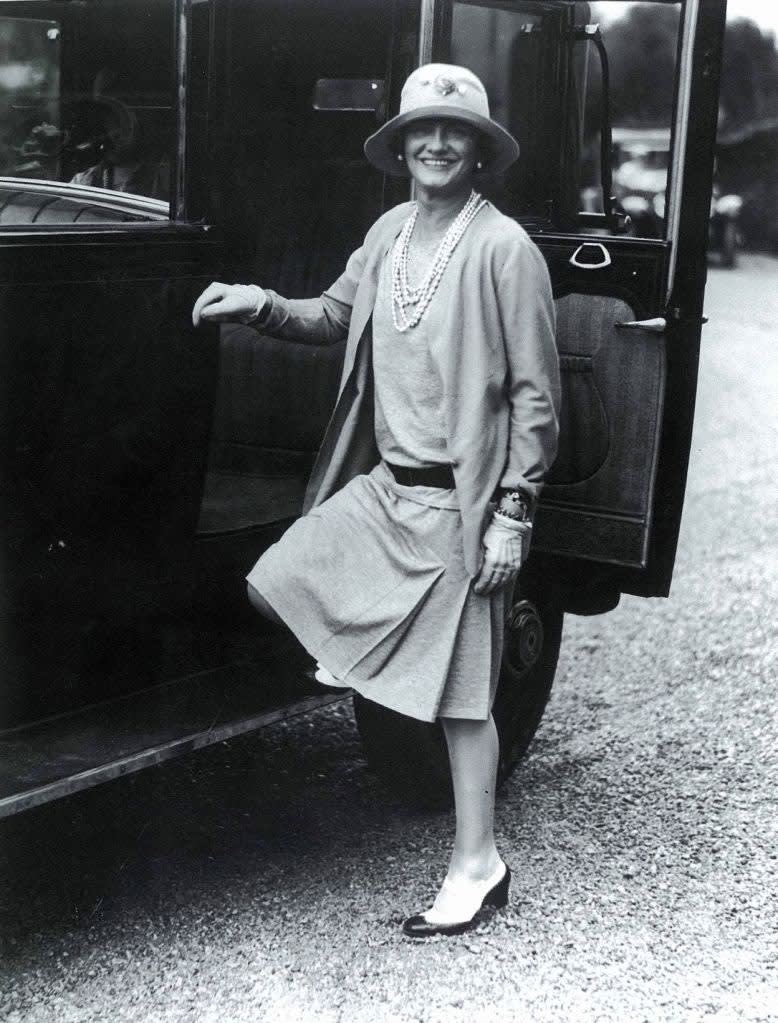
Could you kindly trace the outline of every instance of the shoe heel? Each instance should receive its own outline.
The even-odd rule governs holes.
[[[488,892],[484,898],[482,905],[489,906],[500,909],[505,907],[508,902],[508,896],[511,877],[511,870],[506,866],[506,872],[502,879]]]

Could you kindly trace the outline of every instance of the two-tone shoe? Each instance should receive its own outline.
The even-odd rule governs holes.
[[[433,906],[425,912],[406,919],[403,925],[403,933],[416,939],[436,935],[457,935],[472,929],[476,924],[479,913],[486,907],[502,908],[507,904],[511,875],[509,867],[501,862],[491,877],[481,882],[453,882],[446,878]]]

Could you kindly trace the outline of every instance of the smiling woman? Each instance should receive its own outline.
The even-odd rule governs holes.
[[[479,151],[479,139],[476,130],[465,123],[451,120],[429,120],[416,122],[405,131],[402,155],[418,188],[441,194],[460,191],[463,181],[469,181],[474,170],[483,168],[483,160]]]
[[[519,146],[514,137],[490,117],[488,98],[481,80],[466,68],[461,68],[457,80],[439,71],[449,65],[427,65],[409,78],[403,90],[401,111],[366,141],[364,151],[372,163],[389,174],[398,175],[412,174],[411,168],[405,164],[407,140],[421,134],[417,142],[438,145],[439,141],[426,139],[424,135],[436,130],[444,136],[447,143],[459,146],[463,145],[462,133],[469,128],[473,139],[478,139],[477,155],[469,167],[469,172],[487,170],[493,174],[499,174],[516,161],[519,155]]]
[[[238,321],[285,340],[330,344],[347,337],[340,397],[311,476],[304,514],[259,560],[248,576],[250,601],[265,616],[285,622],[319,663],[317,679],[331,686],[353,688],[368,700],[421,721],[440,721],[447,739],[458,826],[447,877],[431,908],[406,920],[404,932],[414,937],[468,930],[482,906],[505,906],[511,873],[496,849],[493,824],[499,742],[492,714],[499,676],[506,606],[528,549],[535,503],[556,451],[560,387],[551,288],[545,261],[524,230],[485,200],[474,188],[479,170],[502,171],[518,157],[518,143],[491,118],[484,84],[465,67],[431,63],[412,72],[403,89],[399,112],[367,140],[364,153],[377,169],[413,178],[416,200],[391,209],[373,226],[339,278],[320,298],[294,301],[256,286],[212,284],[196,301],[193,322]]]
[[[578,124],[585,98],[580,71],[598,66],[584,3],[568,0],[114,0],[4,0],[0,49],[24,95],[0,96],[2,159],[53,166],[49,178],[0,189],[3,342],[0,346],[0,486],[3,578],[0,623],[0,817],[344,696],[344,689],[315,689],[289,632],[264,627],[245,600],[244,575],[256,563],[254,599],[318,629],[307,641],[336,682],[357,684],[356,716],[369,763],[409,798],[449,796],[444,726],[455,771],[458,829],[445,893],[410,929],[468,926],[473,904],[503,901],[508,881],[491,839],[493,716],[500,739],[500,778],[507,779],[532,740],[553,683],[564,612],[603,613],[625,593],[666,596],[670,584],[691,434],[703,294],[709,193],[725,0],[679,2],[684,42],[670,92],[677,97],[665,237],[624,236],[622,215],[578,206],[581,146],[607,135],[605,114]],[[99,163],[95,144],[126,153],[134,119],[107,97],[120,98],[148,137],[157,125],[177,163],[174,215],[162,201],[70,181]],[[551,332],[548,272],[555,284],[563,384],[559,456],[545,483],[527,562],[523,539],[554,444],[554,366],[542,373]],[[212,280],[259,281],[278,291],[218,285],[199,306],[204,320],[258,318],[194,335],[189,315],[196,294]],[[454,126],[469,125],[497,176],[467,173]],[[429,123],[446,128],[409,171],[404,134]],[[647,4],[634,47],[655,56],[656,13],[676,4]],[[507,618],[499,590],[522,560]],[[434,58],[450,66],[424,67],[399,101],[408,70]],[[361,148],[385,120],[391,127],[371,142],[372,165]],[[303,519],[304,487],[320,450]],[[492,705],[503,628],[502,677]],[[489,105],[469,71],[488,83]],[[431,186],[457,177],[444,196]],[[77,149],[61,148],[63,126]],[[81,97],[70,111],[56,99]]]

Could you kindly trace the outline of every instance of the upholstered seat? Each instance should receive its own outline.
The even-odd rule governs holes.
[[[293,344],[260,335],[253,328],[230,325],[222,328],[220,373],[206,481],[198,531],[203,534],[235,531],[291,519],[300,514],[307,479],[336,397],[344,346],[329,347]]]

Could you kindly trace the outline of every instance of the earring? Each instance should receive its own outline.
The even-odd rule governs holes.
[[[403,162],[404,158],[403,154],[397,152],[396,157],[398,161]]]
[[[481,170],[483,169],[483,162],[480,160],[476,162],[476,170],[480,171]]]

